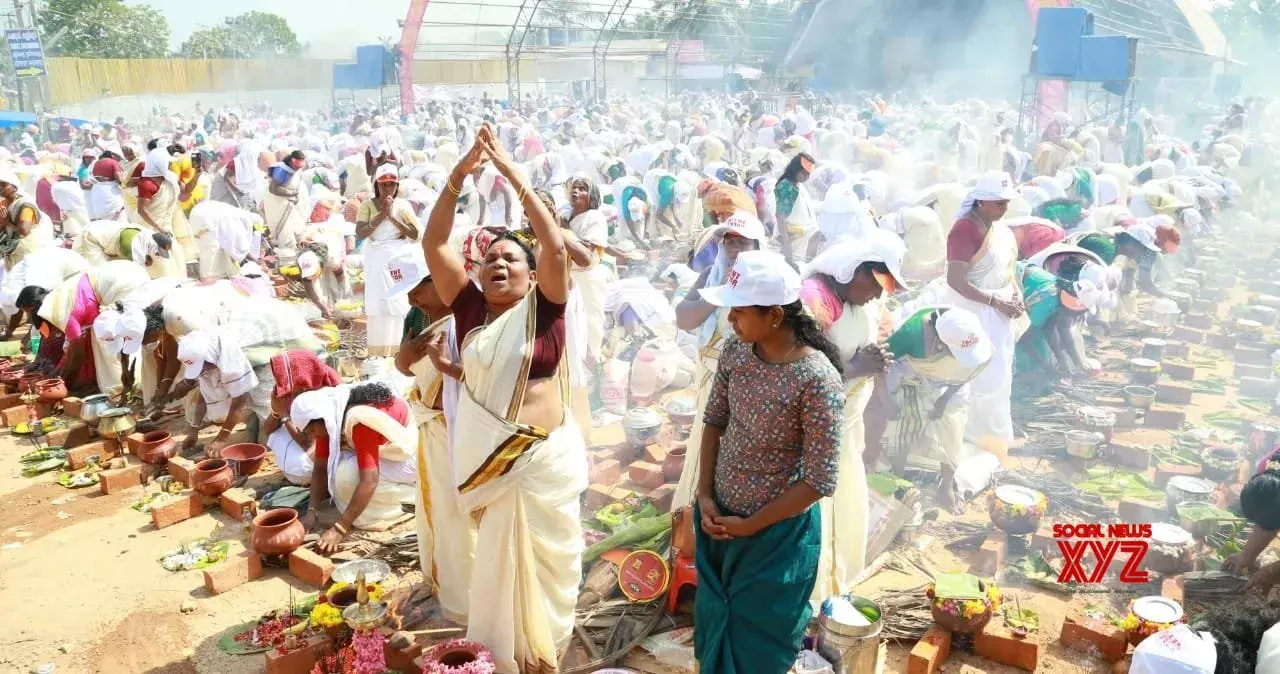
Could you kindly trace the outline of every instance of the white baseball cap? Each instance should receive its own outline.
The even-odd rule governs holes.
[[[970,311],[957,308],[949,308],[938,316],[935,325],[939,337],[947,346],[955,358],[966,367],[973,368],[984,364],[989,361],[992,355],[992,346],[978,317]]]
[[[317,279],[321,273],[321,265],[319,257],[314,251],[308,250],[300,255],[297,259],[297,264],[299,268],[301,278],[309,280]]]
[[[142,349],[146,328],[146,316],[143,311],[136,309],[129,309],[122,313],[117,322],[117,339],[120,352],[131,357]]]
[[[1139,222],[1123,230],[1126,233],[1132,237],[1149,250],[1156,252],[1162,252],[1156,242],[1156,230],[1154,226],[1146,222]]]
[[[386,272],[387,276],[386,280],[387,286],[386,295],[390,297],[412,290],[425,278],[429,276],[429,271],[425,262],[422,248],[417,246],[406,246],[397,251],[388,258]]]
[[[701,290],[700,297],[712,305],[723,307],[761,306],[779,306],[791,304],[799,299],[802,281],[799,275],[779,253],[755,250],[739,252],[732,269],[726,275],[726,284]]]
[[[977,201],[1010,201],[1019,196],[1017,191],[1013,189],[1013,183],[1008,173],[997,171],[990,171],[979,177],[969,195]]]

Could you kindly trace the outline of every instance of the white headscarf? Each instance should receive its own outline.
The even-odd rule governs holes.
[[[184,377],[188,379],[198,379],[205,363],[213,363],[218,371],[214,376],[217,382],[233,397],[249,393],[257,384],[257,378],[245,353],[232,334],[224,330],[209,331],[203,330],[194,330],[181,338],[178,343],[177,355],[184,367]]]
[[[341,456],[342,423],[344,418],[352,386],[344,385],[325,388],[299,394],[294,400],[290,409],[290,417],[297,428],[303,428],[313,421],[320,420],[324,422],[329,442],[327,464],[329,496],[335,494],[335,476]]]
[[[119,325],[121,316],[120,312],[114,309],[106,309],[100,313],[93,323],[93,333],[96,339],[101,342],[105,351],[110,355],[114,356],[120,353],[122,345],[119,339]]]
[[[176,188],[178,184],[178,176],[169,169],[173,159],[167,148],[157,147],[146,155],[142,176],[154,178],[162,177]]]

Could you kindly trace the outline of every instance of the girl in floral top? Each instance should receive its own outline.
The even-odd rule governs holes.
[[[695,653],[702,672],[720,674],[783,674],[793,665],[810,615],[809,598],[815,586],[822,536],[821,514],[815,503],[836,491],[845,396],[838,351],[802,308],[799,276],[776,252],[746,251],[739,254],[723,285],[700,291],[705,302],[730,308],[729,319],[736,336],[724,346],[705,413],[698,481],[696,563],[700,586],[695,605]]]

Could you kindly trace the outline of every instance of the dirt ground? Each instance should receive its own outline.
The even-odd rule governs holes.
[[[114,495],[101,495],[96,487],[71,491],[52,483],[52,474],[30,479],[21,477],[18,456],[32,448],[28,439],[0,435],[0,596],[6,609],[0,623],[0,671],[27,672],[43,663],[55,663],[58,672],[119,674],[158,673],[238,674],[262,671],[262,656],[226,656],[216,649],[217,637],[221,631],[288,604],[290,597],[313,591],[279,569],[268,569],[264,578],[215,598],[204,591],[201,571],[167,572],[157,562],[163,552],[221,527],[238,536],[244,527],[216,510],[162,530],[154,530],[149,516],[128,508],[145,490],[139,486]],[[1056,639],[1070,603],[1066,595],[1008,588],[1005,596],[1039,612],[1042,629],[1030,637],[1043,643],[1040,672],[1110,672],[1110,666],[1087,655],[1062,649]],[[921,555],[935,571],[969,571],[970,560],[925,537]],[[870,595],[883,588],[913,588],[925,582],[922,577],[886,569],[859,587],[858,594]],[[955,650],[943,672],[1015,672],[975,656]],[[1189,411],[1193,423],[1209,412],[1234,406],[1234,388],[1225,396],[1197,394]],[[1146,446],[1171,440],[1167,431],[1140,430],[1116,433],[1116,441]],[[1063,472],[1058,460],[1005,458],[1007,469]],[[885,672],[905,672],[909,645],[888,644]],[[627,664],[637,670],[658,674],[675,672],[638,653]],[[962,520],[989,523],[984,496],[969,504]],[[1219,362],[1218,373],[1230,379],[1230,359]],[[273,480],[270,461],[259,480]],[[1192,358],[1212,356],[1197,349]],[[952,516],[943,513],[938,522],[946,523]]]

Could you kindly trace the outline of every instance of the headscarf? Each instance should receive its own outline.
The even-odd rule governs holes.
[[[1112,264],[1117,256],[1116,246],[1113,237],[1107,234],[1098,232],[1090,234],[1082,238],[1076,245],[1079,247],[1095,254],[1107,265]]]
[[[100,313],[93,323],[93,333],[95,337],[102,345],[106,353],[113,356],[117,355],[121,352],[122,344],[119,338],[119,323],[121,316],[120,312],[115,309],[106,309]]]
[[[198,329],[187,334],[178,341],[177,356],[184,366],[183,374],[186,379],[199,379],[205,362],[215,364],[217,382],[234,397],[248,393],[256,384],[252,366],[242,348],[230,332],[223,330],[202,330]]]
[[[758,218],[758,213],[753,199],[742,188],[722,183],[711,182],[703,197],[703,207],[707,212],[720,215],[729,216],[736,212],[744,211]]]
[[[1096,187],[1096,198],[1095,202],[1097,206],[1105,206],[1117,203],[1120,191],[1120,182],[1116,176],[1108,174],[1102,174],[1097,176],[1095,187]]]
[[[274,397],[279,398],[289,395],[302,393],[322,388],[340,386],[342,382],[338,373],[319,359],[312,351],[303,349],[293,349],[272,357],[269,364],[275,380]]]
[[[157,147],[146,155],[142,176],[153,178],[163,177],[165,181],[177,188],[178,184],[178,176],[169,169],[173,159],[167,148]]]
[[[290,409],[290,416],[297,428],[303,428],[313,421],[320,420],[324,422],[328,440],[328,487],[330,495],[335,493],[335,478],[341,455],[342,423],[344,418],[352,387],[348,385],[339,385],[301,393],[294,400]]]
[[[722,284],[729,269],[729,263],[723,251],[722,242],[726,234],[730,233],[762,243],[768,238],[763,225],[753,214],[744,211],[738,211],[729,216],[725,221],[704,231],[695,245],[692,266],[693,270],[698,273],[710,267],[710,271],[704,288]],[[703,323],[698,332],[700,346],[705,346],[711,339],[717,326],[716,316],[711,316]]]

